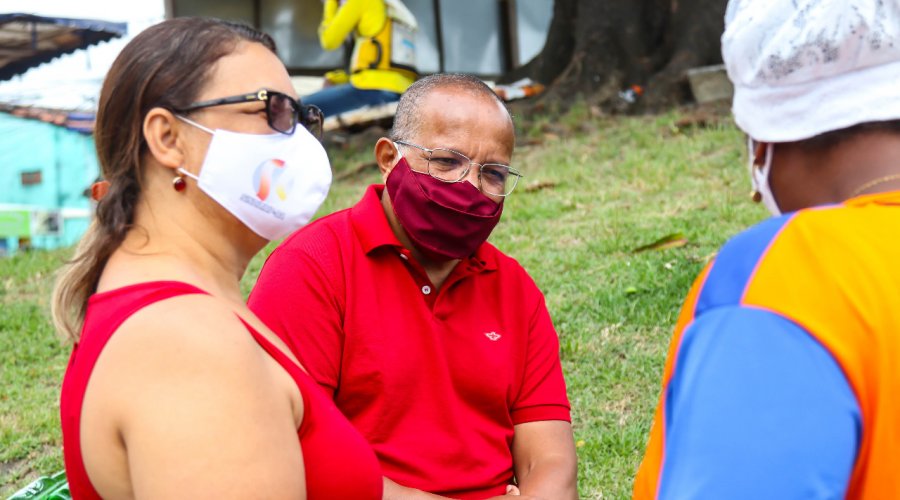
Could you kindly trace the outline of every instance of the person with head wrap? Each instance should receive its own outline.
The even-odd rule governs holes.
[[[735,90],[733,109],[736,124],[748,134],[750,172],[756,201],[762,201],[776,215],[730,240],[700,275],[688,295],[675,329],[663,376],[663,388],[646,452],[635,482],[634,498],[896,498],[900,491],[900,398],[900,243],[900,227],[900,4],[877,0],[732,0],[728,6],[721,50]]]

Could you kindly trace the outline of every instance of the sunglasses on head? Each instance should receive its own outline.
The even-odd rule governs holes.
[[[177,109],[178,112],[188,112],[200,109],[222,105],[261,101],[265,103],[265,111],[268,125],[275,131],[289,135],[293,134],[299,122],[319,139],[322,135],[323,114],[320,109],[313,105],[304,105],[290,96],[280,92],[266,89],[262,89],[254,93],[227,97],[193,103],[184,108]]]

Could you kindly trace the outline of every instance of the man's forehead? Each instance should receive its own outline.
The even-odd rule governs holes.
[[[455,86],[445,86],[436,88],[425,94],[419,104],[419,108],[423,111],[427,110],[448,111],[449,107],[455,108],[464,107],[469,107],[480,108],[482,112],[490,112],[494,111],[498,113],[505,114],[505,108],[492,96],[479,92],[468,89]]]
[[[467,90],[448,87],[433,90],[427,94],[419,104],[421,119],[420,134],[425,135],[447,135],[470,134],[476,132],[484,139],[493,138],[511,143],[514,141],[511,120],[504,106],[491,96]]]

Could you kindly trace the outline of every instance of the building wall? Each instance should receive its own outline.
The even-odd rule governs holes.
[[[62,211],[62,227],[59,235],[36,235],[31,238],[31,246],[38,248],[52,248],[71,245],[78,241],[88,226],[91,209],[89,198],[85,196],[85,191],[98,176],[99,169],[92,137],[51,124],[32,119],[21,118],[0,112],[0,205],[12,205],[38,211]],[[40,182],[24,186],[22,174],[28,172],[40,176]],[[18,240],[7,237],[6,247],[15,249],[18,245]]]

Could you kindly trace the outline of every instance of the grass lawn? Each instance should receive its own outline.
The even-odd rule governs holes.
[[[505,206],[503,218],[490,241],[525,265],[544,292],[561,340],[563,365],[569,389],[579,456],[579,488],[582,498],[626,498],[643,449],[657,395],[668,338],[683,297],[696,274],[728,237],[764,217],[764,210],[750,203],[742,135],[724,117],[688,125],[692,117],[678,112],[654,117],[594,118],[586,108],[578,107],[558,119],[538,117],[519,124],[519,142],[514,162],[526,176]],[[62,469],[58,409],[58,389],[70,348],[56,337],[48,318],[48,302],[54,271],[69,252],[26,253],[0,262],[0,499],[37,477]],[[367,184],[381,180],[373,168],[336,180],[322,214],[350,206],[361,196]],[[371,158],[368,146],[365,151],[333,153],[336,172],[348,172]],[[636,253],[632,250],[677,232],[689,241],[685,246]],[[269,248],[254,259],[242,283],[246,292],[250,290]]]

